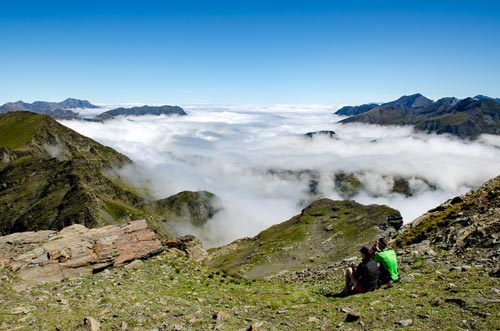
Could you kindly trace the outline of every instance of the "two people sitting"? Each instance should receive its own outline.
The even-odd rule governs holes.
[[[363,246],[359,251],[363,261],[357,266],[352,265],[346,270],[345,277],[345,287],[341,294],[346,295],[354,293],[361,293],[373,291],[383,285],[392,286],[393,282],[399,281],[398,267],[397,258],[394,250],[388,248],[388,241],[384,238],[380,238],[371,249],[367,246]]]

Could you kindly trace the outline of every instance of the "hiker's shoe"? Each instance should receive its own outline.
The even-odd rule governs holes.
[[[351,289],[347,287],[345,288],[340,292],[340,296],[344,297],[347,296],[351,293]]]
[[[392,288],[393,286],[393,282],[392,280],[388,282],[384,287],[386,289]]]

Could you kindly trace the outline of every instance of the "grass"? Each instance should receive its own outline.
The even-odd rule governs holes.
[[[397,238],[395,242],[395,247],[404,247],[411,244],[419,242],[426,239],[428,234],[438,229],[446,226],[450,221],[449,216],[459,210],[462,204],[458,204],[452,205],[442,210],[438,210],[433,212],[427,217],[412,227],[406,228]]]
[[[26,112],[12,114],[10,113],[0,115],[0,147],[6,147],[12,149],[18,149],[28,144],[33,138],[39,129],[43,124],[47,116]]]
[[[120,330],[125,323],[129,330],[172,330],[179,326],[184,330],[245,330],[252,324],[262,324],[260,330],[362,330],[366,328],[372,330],[399,329],[398,321],[411,318],[412,324],[404,330],[457,330],[461,329],[496,330],[500,324],[500,311],[496,302],[500,297],[493,289],[500,289],[500,281],[486,276],[483,270],[473,268],[465,272],[453,271],[443,267],[422,266],[411,280],[403,281],[391,288],[345,298],[329,298],[325,293],[338,292],[342,286],[342,270],[333,271],[333,280],[321,280],[310,283],[294,283],[282,281],[248,281],[201,265],[186,258],[167,252],[146,262],[137,271],[119,267],[108,272],[36,287],[20,293],[13,291],[11,286],[14,279],[12,275],[4,276],[0,281],[0,300],[2,307],[0,314],[0,330],[75,330],[80,327],[84,318],[90,315],[101,323],[101,330]],[[345,307],[352,307],[361,313],[361,322],[345,323],[346,314],[340,310]],[[217,320],[212,317],[220,311],[225,312],[225,318]],[[25,308],[25,313],[15,313],[20,308]],[[405,276],[415,271],[410,269]],[[455,285],[450,289],[450,282]]]
[[[209,266],[221,268],[232,274],[237,274],[252,278],[262,278],[285,269],[290,270],[298,270],[313,266],[317,263],[327,265],[334,261],[338,261],[357,255],[360,245],[373,243],[379,235],[377,228],[378,223],[385,221],[389,215],[393,215],[397,211],[385,206],[363,206],[351,201],[334,201],[326,199],[320,200],[303,210],[301,214],[294,217],[289,220],[273,226],[253,238],[241,240],[233,244],[233,249],[224,248],[212,250],[213,259],[209,262]]]
[[[140,219],[149,216],[141,211],[132,207],[126,205],[122,203],[108,199],[103,202],[103,208],[106,212],[112,216],[114,220],[118,222],[123,220],[136,219]]]

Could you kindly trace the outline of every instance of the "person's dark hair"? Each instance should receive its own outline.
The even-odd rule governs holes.
[[[370,247],[366,246],[362,246],[359,251],[360,252],[365,254],[368,255],[370,254]]]
[[[388,242],[386,238],[385,238],[382,237],[377,240],[377,245],[382,249],[384,249],[388,247]]]

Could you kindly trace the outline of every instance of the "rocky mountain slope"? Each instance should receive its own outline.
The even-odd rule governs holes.
[[[167,221],[177,217],[190,218],[184,211],[195,205],[198,196],[201,201],[196,212],[198,218],[212,215],[208,211],[202,215],[202,206],[208,206],[204,193],[191,193],[187,202],[180,198],[161,202],[157,204],[145,192],[126,183],[111,169],[132,163],[127,157],[80,134],[58,123],[49,116],[25,112],[15,112],[0,115],[0,234],[5,234],[22,231],[46,229],[58,230],[73,224],[81,224],[90,227],[107,225],[139,218],[146,218],[157,232],[168,237],[170,232],[165,225]],[[184,208],[182,216],[175,211]]]
[[[454,98],[444,98],[434,102],[418,94],[410,96],[404,96],[397,100],[377,106],[341,121],[341,123],[351,123],[358,122],[383,125],[411,125],[420,131],[441,134],[451,134],[463,138],[475,139],[482,134],[500,134],[500,103],[493,98],[468,98],[461,100]]]
[[[294,270],[313,265],[326,265],[355,255],[360,245],[372,243],[379,237],[396,231],[402,224],[402,218],[398,211],[386,206],[373,205],[365,206],[352,201],[334,201],[327,199],[322,199],[311,204],[298,215],[285,222],[270,227],[253,238],[240,239],[224,247],[210,251],[210,259],[207,264],[213,267],[220,268],[232,274],[238,274],[252,279],[260,278],[288,270]]]
[[[336,111],[335,114],[345,116],[350,116],[360,114],[368,111],[373,108],[378,106],[379,104],[375,103],[371,103],[369,104],[365,104],[357,106],[345,106]]]
[[[456,197],[429,211],[404,227],[394,242],[400,247],[405,247],[410,245],[419,246],[431,246],[435,251],[442,250],[459,255],[466,259],[473,260],[477,262],[481,261],[489,268],[491,273],[500,275],[498,264],[500,260],[500,177],[496,177],[480,187],[461,196]]]

